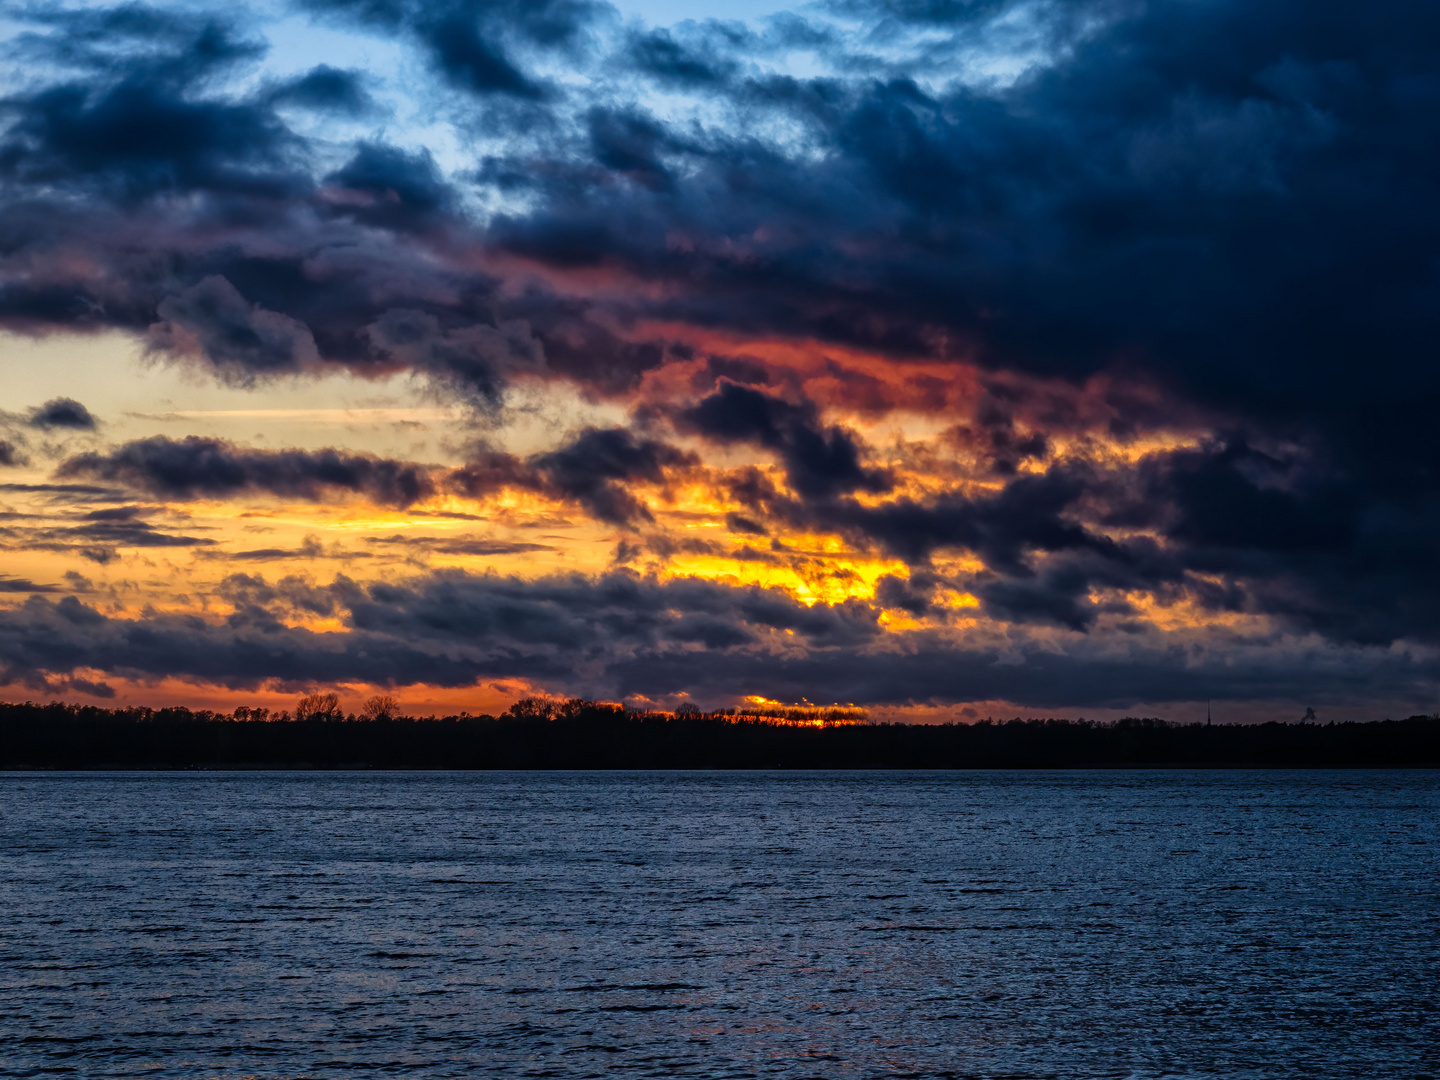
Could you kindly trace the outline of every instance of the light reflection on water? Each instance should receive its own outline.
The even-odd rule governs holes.
[[[0,774],[0,1075],[232,1077],[647,1076],[1236,1076],[1413,1077],[1440,1072],[1440,774],[1429,772],[1064,772],[1059,773]]]

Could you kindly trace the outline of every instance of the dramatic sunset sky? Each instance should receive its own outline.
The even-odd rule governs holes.
[[[882,717],[1138,714],[1221,719],[1366,719],[1440,708],[1440,6],[1411,0],[824,0],[799,6],[562,0],[278,0],[260,5],[11,3],[0,23],[0,699],[284,706],[307,689],[336,689],[349,709],[379,689],[416,711],[495,710],[533,691],[707,709],[757,699],[865,704]]]

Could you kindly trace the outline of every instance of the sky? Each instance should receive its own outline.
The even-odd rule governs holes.
[[[659,709],[766,702],[859,704],[880,718],[938,721],[1018,715],[1242,720],[1403,716],[1440,708],[1440,109],[1440,8],[1406,1],[1258,0],[824,0],[799,6],[558,0],[272,0],[251,6],[193,3],[11,3],[0,28],[0,698],[122,704],[283,707],[308,690],[335,690],[347,708],[385,692],[414,712],[495,711],[528,694],[582,696]]]

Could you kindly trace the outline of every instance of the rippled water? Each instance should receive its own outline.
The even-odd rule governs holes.
[[[650,1076],[1214,1076],[1419,1077],[1440,1071],[1440,774],[1429,772],[1126,772],[1095,773],[95,774],[0,775],[0,1074],[9,1075],[229,1077]]]

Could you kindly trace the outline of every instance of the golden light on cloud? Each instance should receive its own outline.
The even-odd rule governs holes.
[[[666,565],[664,573],[670,577],[690,577],[781,590],[808,606],[819,603],[839,604],[851,599],[868,600],[874,598],[877,580],[888,574],[905,576],[905,565],[897,560],[866,559],[845,554],[828,553],[775,564],[715,555],[676,555]]]

